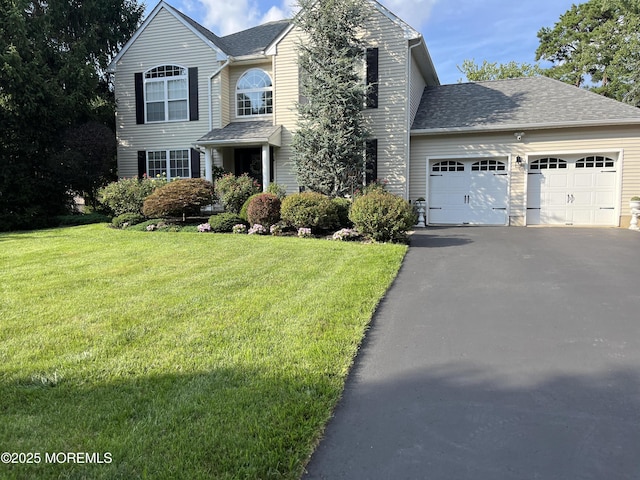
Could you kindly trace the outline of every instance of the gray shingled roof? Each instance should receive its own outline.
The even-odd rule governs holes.
[[[419,108],[411,130],[427,133],[439,133],[490,130],[497,130],[611,124],[640,124],[640,109],[546,77],[534,77],[484,82],[444,85],[425,88]]]
[[[239,32],[222,37],[218,36],[183,13],[176,9],[174,10],[194,28],[204,36],[211,41],[227,54],[233,56],[244,56],[262,53],[290,24],[290,20],[282,20],[270,22]]]
[[[272,121],[249,121],[245,122],[233,122],[222,128],[213,129],[195,143],[202,144],[227,144],[232,143],[236,144],[249,143],[263,143],[270,142],[277,145],[280,143],[280,139],[279,134],[282,126],[277,125],[273,125]]]
[[[232,56],[242,56],[262,53],[290,24],[290,20],[281,20],[268,23],[226,36],[222,38],[225,46],[225,52]]]

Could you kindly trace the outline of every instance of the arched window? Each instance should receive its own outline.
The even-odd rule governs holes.
[[[144,73],[145,103],[146,122],[160,122],[189,120],[189,115],[188,107],[189,99],[188,74],[187,69],[179,66],[171,65],[163,65],[151,69]]]
[[[238,81],[236,89],[237,95],[237,116],[248,116],[267,115],[273,113],[273,88],[270,76],[263,70],[255,68],[249,70],[242,75]]]
[[[531,170],[554,169],[567,169],[567,162],[561,159],[555,158],[544,158],[542,159],[536,160],[531,163],[530,168]]]

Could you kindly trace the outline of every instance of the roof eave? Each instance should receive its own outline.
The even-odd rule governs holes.
[[[411,130],[411,136],[417,136],[454,135],[468,133],[496,133],[508,131],[523,130],[522,131],[574,128],[596,127],[607,126],[627,126],[640,125],[640,118],[636,119],[623,119],[601,120],[586,121],[566,122],[554,122],[489,126],[457,127],[444,128],[414,129]]]

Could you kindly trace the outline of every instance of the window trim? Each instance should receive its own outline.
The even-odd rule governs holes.
[[[157,65],[142,73],[144,117],[145,123],[153,124],[154,123],[169,123],[191,121],[191,101],[189,75],[189,68],[179,65],[164,64],[162,65]],[[164,109],[164,120],[150,120],[148,116],[148,103],[160,103],[160,101],[153,102],[147,101],[147,85],[153,83],[163,83],[164,99],[163,97]],[[184,98],[174,99],[169,100],[169,94],[168,85],[170,80],[184,80],[186,95]],[[185,102],[186,106],[186,114],[184,118],[174,119],[169,119],[169,102]],[[166,75],[148,78],[153,71],[164,67],[165,68],[170,67],[174,69],[181,69],[180,75]]]
[[[239,77],[236,83],[235,93],[234,97],[235,101],[235,114],[237,119],[268,117],[273,115],[273,94],[274,90],[272,77],[267,71],[261,68],[255,67],[247,70]],[[265,110],[271,110],[270,112],[264,113],[256,113],[244,114],[240,113],[240,109],[238,97],[241,94],[262,93],[267,92],[271,93],[270,100],[271,100],[270,105],[265,105]],[[269,79],[270,86],[266,87],[257,87],[246,89],[240,89],[239,86],[242,80],[252,72],[259,71]]]
[[[171,181],[176,179],[193,178],[192,165],[192,149],[188,148],[177,148],[172,149],[157,149],[145,151],[145,160],[146,172],[149,177],[154,177],[158,175],[157,173],[152,175],[150,172],[151,171],[149,154],[161,153],[164,154],[164,168],[162,173],[166,175],[166,180]],[[172,176],[170,161],[171,161],[171,152],[184,152],[187,151],[187,157],[186,159],[189,176]]]

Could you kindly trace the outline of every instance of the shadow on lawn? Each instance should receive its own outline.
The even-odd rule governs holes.
[[[62,376],[52,375],[21,379],[13,382],[0,381],[0,444],[2,451],[25,452],[41,452],[42,460],[38,465],[0,464],[0,478],[190,478],[294,478],[299,474],[317,435],[338,395],[335,379],[319,377],[311,380],[248,368],[220,370],[199,374],[139,377],[96,384],[85,383],[80,379],[67,380]],[[45,452],[65,452],[110,453],[112,460],[109,464],[45,464]]]

